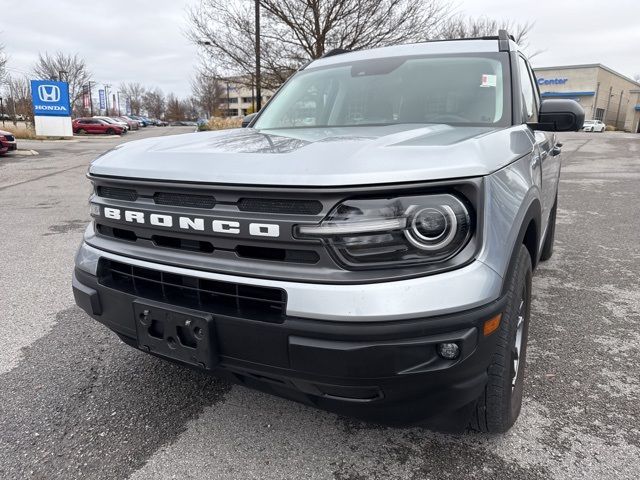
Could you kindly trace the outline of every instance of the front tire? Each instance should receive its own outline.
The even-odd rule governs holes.
[[[473,430],[489,433],[504,433],[512,427],[520,413],[523,395],[524,377],[531,299],[532,264],[530,255],[525,246],[521,245],[518,254],[516,267],[507,294],[507,305],[503,313],[499,329],[492,335],[498,335],[497,346],[488,369],[488,380],[484,391],[477,402],[470,426]]]
[[[106,134],[109,135],[114,135],[115,131],[112,129],[110,128],[106,130]]]

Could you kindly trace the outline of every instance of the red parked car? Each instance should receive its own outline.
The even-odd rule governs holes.
[[[93,133],[97,134],[120,135],[124,133],[124,128],[118,125],[108,123],[103,120],[95,118],[79,118],[72,121],[73,134],[85,134]]]
[[[8,152],[8,151],[17,150],[17,143],[14,135],[9,132],[0,130],[0,156]]]

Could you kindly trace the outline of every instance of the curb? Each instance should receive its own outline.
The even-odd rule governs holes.
[[[12,152],[13,155],[22,156],[32,156],[39,155],[39,152],[35,150],[27,150],[19,149]]]

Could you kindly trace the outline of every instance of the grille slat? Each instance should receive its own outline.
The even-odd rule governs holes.
[[[323,207],[321,202],[313,200],[279,199],[257,198],[241,198],[237,204],[240,211],[263,213],[300,214],[301,215],[316,215],[320,213]]]
[[[187,194],[178,193],[156,192],[153,197],[155,203],[160,205],[177,206],[206,209],[212,209],[216,204],[216,200],[214,196],[209,195]]]
[[[104,186],[98,186],[97,191],[97,195],[101,197],[129,201],[136,201],[138,198],[138,194],[136,190],[123,188]]]
[[[102,285],[137,296],[188,308],[193,308],[210,312],[275,323],[281,323],[286,309],[286,294],[282,289],[216,281],[129,265],[119,262],[103,259],[99,263],[99,281]]]
[[[246,212],[303,215],[317,215],[323,211],[323,203],[313,199],[290,199],[243,197],[235,203],[240,211]],[[153,202],[158,205],[206,209],[213,209],[219,202],[213,194],[206,194],[156,191],[152,196]],[[141,194],[134,188],[126,188],[106,186],[98,186],[96,190],[97,195],[101,197],[129,201],[135,201],[141,196],[150,197],[148,193]]]

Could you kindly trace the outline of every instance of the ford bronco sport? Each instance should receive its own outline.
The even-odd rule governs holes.
[[[91,221],[77,255],[72,284],[77,304],[130,345],[157,356],[220,375],[232,381],[338,413],[387,424],[423,424],[437,428],[470,428],[499,433],[510,428],[520,413],[530,311],[532,270],[552,255],[562,151],[553,131],[580,130],[585,115],[580,106],[571,100],[541,99],[531,67],[513,40],[502,30],[497,37],[421,43],[350,52],[332,52],[298,70],[246,128],[141,140],[120,145],[92,162],[87,175],[95,188],[90,200]]]

